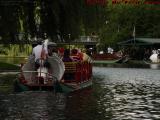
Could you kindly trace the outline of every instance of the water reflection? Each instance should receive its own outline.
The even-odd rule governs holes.
[[[106,113],[106,117],[109,116],[108,113],[112,114],[112,118],[114,119],[114,118],[119,120],[120,119],[160,119],[160,108],[158,107],[160,104],[160,91],[159,87],[152,85],[153,86],[147,85],[141,85],[125,84],[121,84],[117,85],[111,84],[113,85],[105,85],[103,86],[104,88],[102,93],[100,94],[101,98],[98,102],[99,102],[99,106],[103,106],[103,109],[104,107]]]
[[[145,68],[156,69],[160,69],[160,64],[149,64],[142,61],[137,62],[139,61],[135,62],[137,63],[121,63],[107,64],[102,64],[104,63],[100,64],[94,64],[94,66],[104,67],[113,68]]]
[[[102,90],[99,93],[99,100],[96,101],[100,104],[98,105],[104,109],[99,109],[103,112],[105,112],[106,117],[119,120],[120,119],[126,119],[126,120],[130,119],[134,120],[141,119],[160,119],[160,108],[158,107],[160,104],[160,76],[159,74],[160,70],[140,69],[127,69],[107,68],[109,69],[96,67],[94,70],[95,73],[97,78],[97,83],[101,86],[98,88]],[[98,80],[101,79],[101,81]]]
[[[66,120],[92,120],[96,119],[98,120],[99,116],[97,113],[97,109],[96,108],[97,106],[96,99],[94,99],[94,95],[93,94],[94,92],[92,88],[87,88],[89,89],[85,89],[81,91],[68,95],[66,101],[66,107],[65,112]]]
[[[120,63],[106,64],[101,63],[103,64],[94,64],[94,66],[106,67],[111,68],[150,68],[150,66],[151,65],[147,64],[140,62],[141,63],[138,62],[136,63]]]
[[[160,69],[160,64],[150,64],[150,68],[153,69]]]
[[[54,95],[53,92],[42,91],[36,92],[29,92],[4,94],[0,94],[0,118],[4,118],[4,120],[13,120],[17,119],[24,120],[108,120],[112,119],[119,120],[140,120],[145,119],[149,120],[156,119],[160,119],[160,74],[160,70],[145,69],[135,68],[114,68],[98,67],[94,67],[93,72],[93,87],[74,93],[65,95],[66,94],[57,94],[57,96]]]
[[[0,57],[0,62],[4,62],[14,64],[19,64],[26,61],[28,59],[25,57]]]
[[[64,100],[65,100],[63,95],[59,95],[58,98],[51,92],[39,91],[41,92],[28,92],[4,95],[0,95],[0,105],[1,103],[0,110],[0,115],[1,119],[3,116],[4,120],[18,120],[16,119],[23,120],[52,120],[58,118],[63,118],[60,115],[64,109]]]

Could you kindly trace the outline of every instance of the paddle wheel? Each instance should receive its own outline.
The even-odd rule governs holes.
[[[43,68],[39,71],[35,71],[34,62],[34,57],[25,64],[21,66],[21,71],[18,77],[17,83],[20,90],[18,91],[35,90],[52,90],[57,89],[61,91],[62,92],[66,92],[66,93],[75,91],[88,87],[92,85],[92,64],[88,62],[64,62],[59,58],[55,56],[54,57],[50,57],[48,58],[48,62],[49,62],[51,67],[47,71],[44,69]]]
[[[48,68],[42,67],[37,70],[35,70],[35,66],[34,57],[29,60],[28,61],[28,62],[21,66],[21,71],[18,77],[17,83],[21,90],[18,91],[33,90],[53,90],[54,84],[60,81],[61,80],[65,70],[63,61],[58,57],[54,56],[55,57],[50,57],[49,56],[48,61],[50,64],[50,68]]]

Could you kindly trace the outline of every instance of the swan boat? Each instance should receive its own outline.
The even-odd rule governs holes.
[[[31,56],[27,59],[29,60],[24,64],[21,65],[21,72],[18,74],[17,79],[15,82],[15,91],[19,92],[23,91],[34,90],[53,90],[57,92],[62,92],[67,93],[72,92],[83,89],[92,85],[92,78],[91,80],[92,74],[92,64],[88,62],[64,62],[57,56],[48,57],[48,61],[50,65],[50,68],[46,69],[48,68],[41,67],[37,70],[35,70],[35,65],[34,58],[35,57]]]
[[[142,60],[147,64],[158,64],[156,65],[160,64],[160,58],[159,54],[155,53],[153,53],[149,58],[148,60]]]

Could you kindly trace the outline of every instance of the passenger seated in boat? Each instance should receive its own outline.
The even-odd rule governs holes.
[[[83,60],[83,53],[79,48],[78,52],[78,56],[82,62]]]
[[[82,53],[83,61],[91,62],[92,60],[90,56],[86,53],[86,49],[85,51],[84,49]]]
[[[64,51],[64,55],[62,59],[63,62],[73,62],[73,60],[71,56],[70,55],[70,50],[69,49],[65,49]],[[69,72],[68,74],[68,72],[64,74],[63,79],[68,80],[73,80],[74,76],[73,78],[74,74],[75,73]]]
[[[59,48],[58,51],[58,55],[62,60],[64,53],[64,48]]]
[[[64,52],[64,54],[62,60],[64,62],[72,62],[73,60],[71,56],[70,58],[70,50],[69,49],[65,49]]]
[[[124,56],[123,55],[123,54],[122,50],[120,50],[114,54],[117,56],[120,57]]]
[[[58,56],[57,50],[56,46],[57,47],[56,43],[52,42],[49,42],[48,45],[48,56]]]
[[[72,49],[71,52],[71,56],[73,59],[73,61],[82,61],[83,58],[80,56],[77,49]]]

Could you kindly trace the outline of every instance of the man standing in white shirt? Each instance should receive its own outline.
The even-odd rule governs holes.
[[[47,58],[48,54],[48,51],[45,49],[43,44],[42,43],[42,39],[39,38],[37,42],[39,44],[37,46],[33,48],[33,52],[32,53],[35,57],[35,65],[36,69],[38,69],[41,63],[41,61],[39,60],[43,59],[43,60]]]

